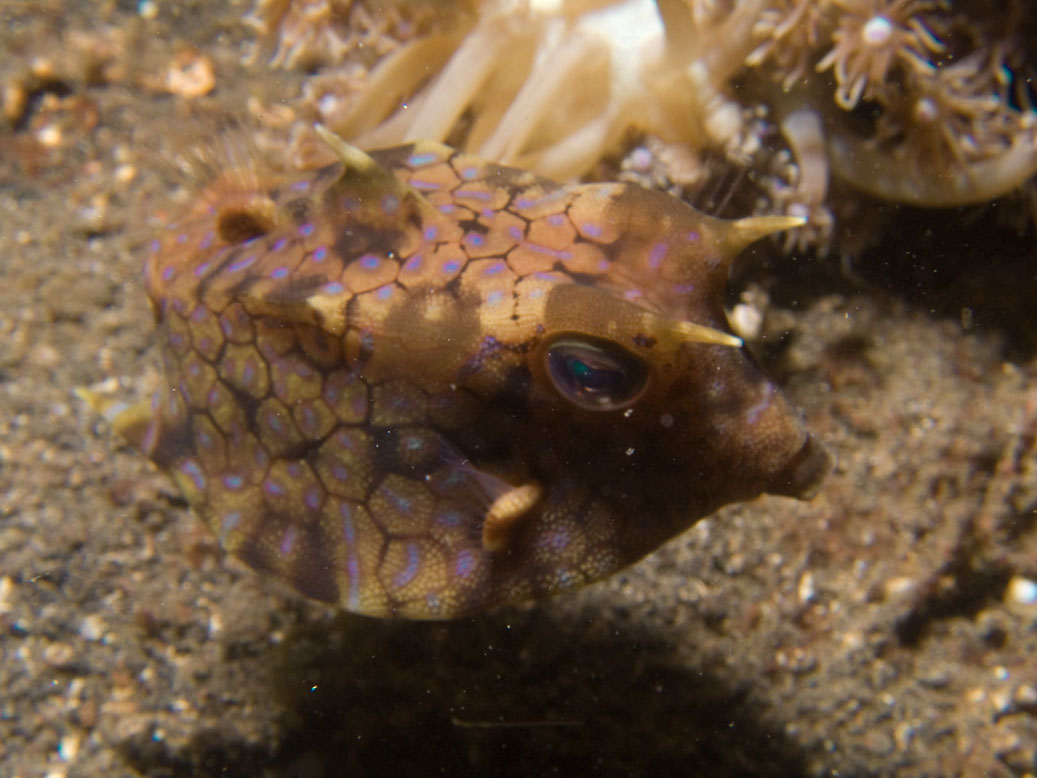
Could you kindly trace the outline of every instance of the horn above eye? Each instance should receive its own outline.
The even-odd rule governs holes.
[[[642,395],[648,384],[648,369],[640,359],[621,346],[611,341],[583,335],[564,335],[550,344],[544,355],[546,372],[555,388],[566,400],[583,409],[598,411],[608,411],[626,408],[632,404]]]

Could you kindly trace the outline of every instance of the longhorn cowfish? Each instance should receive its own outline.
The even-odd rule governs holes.
[[[618,182],[564,186],[433,143],[421,142],[365,154],[320,127],[339,161],[312,172],[265,181],[232,170],[208,184],[185,217],[152,242],[144,276],[160,334],[166,384],[147,407],[106,406],[114,426],[171,477],[226,550],[256,570],[309,597],[379,617],[449,618],[579,587],[627,566],[718,507],[767,492],[804,498],[816,491],[831,462],[783,393],[753,362],[727,324],[721,301],[731,261],[750,242],[801,221],[777,216],[728,221],[708,216],[665,194]]]

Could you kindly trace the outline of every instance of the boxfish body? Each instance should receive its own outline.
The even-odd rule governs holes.
[[[148,409],[111,414],[117,429],[169,474],[227,551],[256,570],[312,598],[379,617],[448,618],[567,590],[600,579],[638,559],[719,506],[767,492],[804,498],[816,490],[831,462],[779,388],[761,372],[728,329],[721,303],[730,263],[748,242],[800,222],[780,216],[727,221],[709,217],[665,194],[617,183],[564,186],[429,142],[365,153],[320,130],[340,160],[316,171],[264,182],[241,171],[227,171],[200,193],[188,214],[152,242],[145,282],[160,332],[166,382]]]

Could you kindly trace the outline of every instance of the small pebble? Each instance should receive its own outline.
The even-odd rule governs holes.
[[[102,618],[95,614],[87,616],[81,621],[79,632],[81,636],[87,640],[94,641],[100,640],[104,635],[107,629],[107,626]]]
[[[1020,576],[1015,576],[1009,582],[1005,592],[1005,598],[1006,602],[1024,605],[1032,605],[1037,603],[1037,582]]]

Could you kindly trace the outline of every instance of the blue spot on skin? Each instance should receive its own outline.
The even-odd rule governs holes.
[[[280,251],[286,247],[287,243],[287,239],[282,237],[275,241],[271,248],[272,251]]]
[[[415,272],[421,267],[423,260],[423,255],[417,254],[408,259],[405,263],[403,267],[404,270],[410,272]]]
[[[251,255],[243,259],[237,261],[228,266],[227,271],[232,273],[237,272],[246,268],[255,262],[257,258],[257,255]]]
[[[682,284],[674,285],[674,291],[679,294],[687,294],[695,290],[695,284]]]
[[[601,226],[595,223],[589,222],[585,222],[580,225],[580,231],[590,238],[597,238],[602,236],[603,230]]]
[[[213,232],[209,231],[204,237],[199,246],[200,249],[204,250],[209,248],[212,246],[215,237]]]
[[[468,189],[458,189],[454,191],[454,197],[466,197],[478,200],[485,201],[490,200],[492,193],[487,191]]]
[[[563,570],[558,573],[558,582],[559,586],[567,588],[577,585],[582,582],[581,578],[571,571],[567,570]]]
[[[375,293],[376,297],[379,301],[385,301],[391,298],[395,291],[395,286],[391,284],[380,287]]]
[[[314,231],[314,224],[310,221],[299,226],[298,231],[299,235],[303,237],[307,237],[311,235]]]
[[[539,299],[544,296],[544,290],[541,288],[537,288],[530,290],[527,294],[527,299],[534,300]]]
[[[269,427],[275,434],[279,434],[283,432],[283,425],[278,414],[272,410],[266,413],[266,420]]]
[[[204,474],[195,460],[186,460],[181,464],[180,471],[191,479],[198,490],[204,490],[206,482]]]
[[[377,269],[381,263],[381,259],[379,256],[372,254],[365,254],[358,260],[361,266],[366,269],[371,270]]]
[[[479,174],[478,168],[474,166],[470,166],[465,168],[461,171],[462,178],[469,180],[476,178]]]
[[[506,269],[506,263],[500,261],[496,261],[487,266],[483,271],[483,276],[490,277],[498,275]]]
[[[226,536],[238,526],[241,520],[241,513],[236,510],[225,515],[221,520],[220,524],[221,528],[220,535],[220,539],[222,543],[226,543]]]
[[[665,257],[668,250],[668,244],[664,243],[658,243],[653,246],[649,256],[649,265],[653,270],[658,269],[660,265]]]
[[[410,542],[407,546],[407,566],[394,578],[394,585],[397,587],[403,587],[410,583],[416,575],[418,571],[420,560],[420,553],[417,545]]]
[[[565,218],[563,214],[554,214],[546,218],[547,223],[551,226],[560,226],[564,224]]]
[[[340,514],[343,519],[343,536],[346,542],[349,546],[353,546],[356,540],[355,533],[355,526],[353,518],[353,506],[347,503],[343,503],[340,507]]]
[[[153,239],[150,244],[150,253],[157,253],[160,248],[160,243],[157,239]]]
[[[438,182],[424,180],[415,178],[411,178],[408,183],[414,188],[420,191],[435,191],[441,189],[441,184]]]
[[[434,241],[438,236],[439,231],[437,225],[430,225],[425,228],[424,233],[424,239],[428,241]]]
[[[446,214],[450,214],[454,212],[455,208],[452,203],[445,203],[437,206],[441,213]]]
[[[443,268],[444,272],[449,273],[454,273],[458,271],[460,267],[460,262],[456,260],[451,260],[443,263]]]
[[[437,162],[439,158],[437,153],[420,153],[409,156],[407,164],[413,167],[419,167],[431,164]]]
[[[349,594],[348,598],[349,608],[353,610],[357,608],[359,601],[359,593],[358,589],[359,575],[359,564],[355,554],[350,552],[347,562],[347,572],[349,579]]]
[[[310,187],[311,183],[308,179],[305,179],[294,182],[290,187],[293,191],[302,192],[307,191]]]
[[[270,272],[270,277],[277,280],[283,279],[287,277],[289,273],[289,269],[285,267],[280,267],[275,269]]]
[[[294,525],[289,525],[283,535],[280,547],[280,551],[282,555],[286,556],[290,554],[294,547],[296,538],[296,530]]]
[[[696,242],[700,240],[701,236],[698,231],[690,231],[687,236],[687,240],[690,242]]]
[[[765,385],[765,390],[763,396],[759,401],[749,408],[746,414],[746,421],[750,426],[754,426],[759,420],[762,414],[770,407],[774,393],[774,387],[769,383]]]
[[[344,289],[343,285],[339,282],[336,281],[325,284],[320,290],[324,293],[333,295],[342,293]]]
[[[413,502],[409,499],[399,494],[395,493],[390,490],[387,490],[388,492],[386,496],[398,511],[405,514],[410,512],[413,508]]]
[[[515,200],[516,207],[520,209],[527,209],[531,207],[536,204],[537,200],[533,198],[525,197],[521,197]]]
[[[492,306],[496,305],[503,301],[505,296],[502,291],[494,291],[487,295],[486,302],[487,305]]]
[[[347,468],[341,464],[337,464],[332,467],[331,474],[338,482],[345,482],[349,476]]]
[[[564,550],[569,545],[571,538],[568,530],[558,527],[556,527],[544,533],[538,540],[536,544],[540,547],[559,552]]]
[[[254,460],[256,464],[260,469],[265,470],[269,467],[270,462],[270,458],[265,449],[258,447],[254,453]]]
[[[322,262],[326,258],[327,254],[327,250],[325,246],[321,246],[313,251],[312,257],[313,261],[318,262]]]
[[[477,233],[469,233],[464,237],[463,242],[468,245],[474,247],[480,247],[484,244],[485,240],[484,236]]]
[[[285,488],[280,484],[278,482],[268,478],[264,482],[263,486],[265,491],[272,496],[283,496],[286,492]]]
[[[562,261],[569,261],[572,257],[571,252],[563,250],[557,250],[529,241],[525,241],[522,245],[528,249],[537,253],[548,255]]]
[[[631,289],[626,291],[623,295],[624,299],[630,301],[634,301],[641,298],[644,294],[638,289]]]
[[[461,515],[457,511],[450,510],[438,515],[437,522],[439,525],[449,527],[455,527],[460,526],[462,519]]]
[[[161,276],[162,280],[167,282],[173,278],[174,274],[174,268],[171,266],[167,266],[162,270]]]
[[[223,484],[227,489],[234,490],[238,490],[243,486],[244,482],[243,478],[239,475],[233,474],[229,474],[224,476],[222,480]]]
[[[523,236],[523,230],[519,226],[515,225],[511,225],[508,230],[508,234],[512,239],[517,240],[521,240]]]
[[[467,578],[474,570],[476,566],[476,561],[474,553],[470,550],[464,549],[459,552],[455,558],[454,571],[456,576],[460,578]]]
[[[181,233],[177,235],[176,242],[181,245],[185,244],[188,239],[188,235],[185,233]]]
[[[306,492],[305,499],[306,506],[312,510],[319,509],[321,502],[321,493],[319,489],[315,488],[312,488]]]
[[[356,534],[353,516],[353,509],[351,505],[344,503],[339,507],[343,522],[343,537],[349,550],[347,559],[346,568],[349,581],[349,590],[348,601],[350,609],[355,609],[359,601],[358,585],[359,581],[359,564],[354,550],[356,538]]]
[[[209,311],[204,305],[197,305],[191,314],[191,321],[195,323],[200,323],[206,321],[209,317]]]

